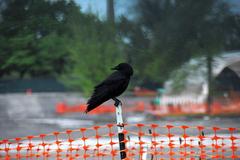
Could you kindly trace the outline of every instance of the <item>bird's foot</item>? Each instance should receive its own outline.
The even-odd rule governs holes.
[[[115,98],[111,98],[116,102],[114,104],[116,107],[120,105],[122,106],[122,103],[119,99]]]

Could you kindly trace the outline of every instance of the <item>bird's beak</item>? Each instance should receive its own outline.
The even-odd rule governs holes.
[[[116,67],[112,67],[111,70],[116,70]]]
[[[118,70],[118,66],[114,66],[116,67],[111,68],[111,70]]]

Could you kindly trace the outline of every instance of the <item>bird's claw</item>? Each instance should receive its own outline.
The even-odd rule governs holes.
[[[122,106],[122,102],[116,98],[114,98],[112,99],[116,102],[114,104],[116,107],[120,105]]]
[[[115,101],[114,105],[117,106],[122,105],[121,101],[117,100],[118,101]]]

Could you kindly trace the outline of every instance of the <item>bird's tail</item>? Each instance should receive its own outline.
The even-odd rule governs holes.
[[[94,96],[89,99],[87,103],[87,107],[85,111],[85,113],[87,113],[94,109],[100,105],[104,102],[108,100],[108,98],[107,98],[103,95],[99,96]]]
[[[86,114],[92,110],[94,109],[101,104],[97,98],[90,98],[88,102],[87,103],[87,107],[85,111]]]

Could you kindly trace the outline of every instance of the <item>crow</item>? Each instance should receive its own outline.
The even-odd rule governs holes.
[[[94,89],[93,93],[91,97],[88,101],[87,104],[87,108],[85,112],[86,113],[87,113],[94,109],[106,101],[110,99],[112,99],[115,101],[115,105],[121,103],[116,97],[122,94],[126,89],[129,83],[130,79],[130,78],[133,74],[133,68],[127,63],[121,63],[116,66],[110,69],[115,70],[117,70],[114,72],[107,78],[99,84],[98,85],[94,87]]]

